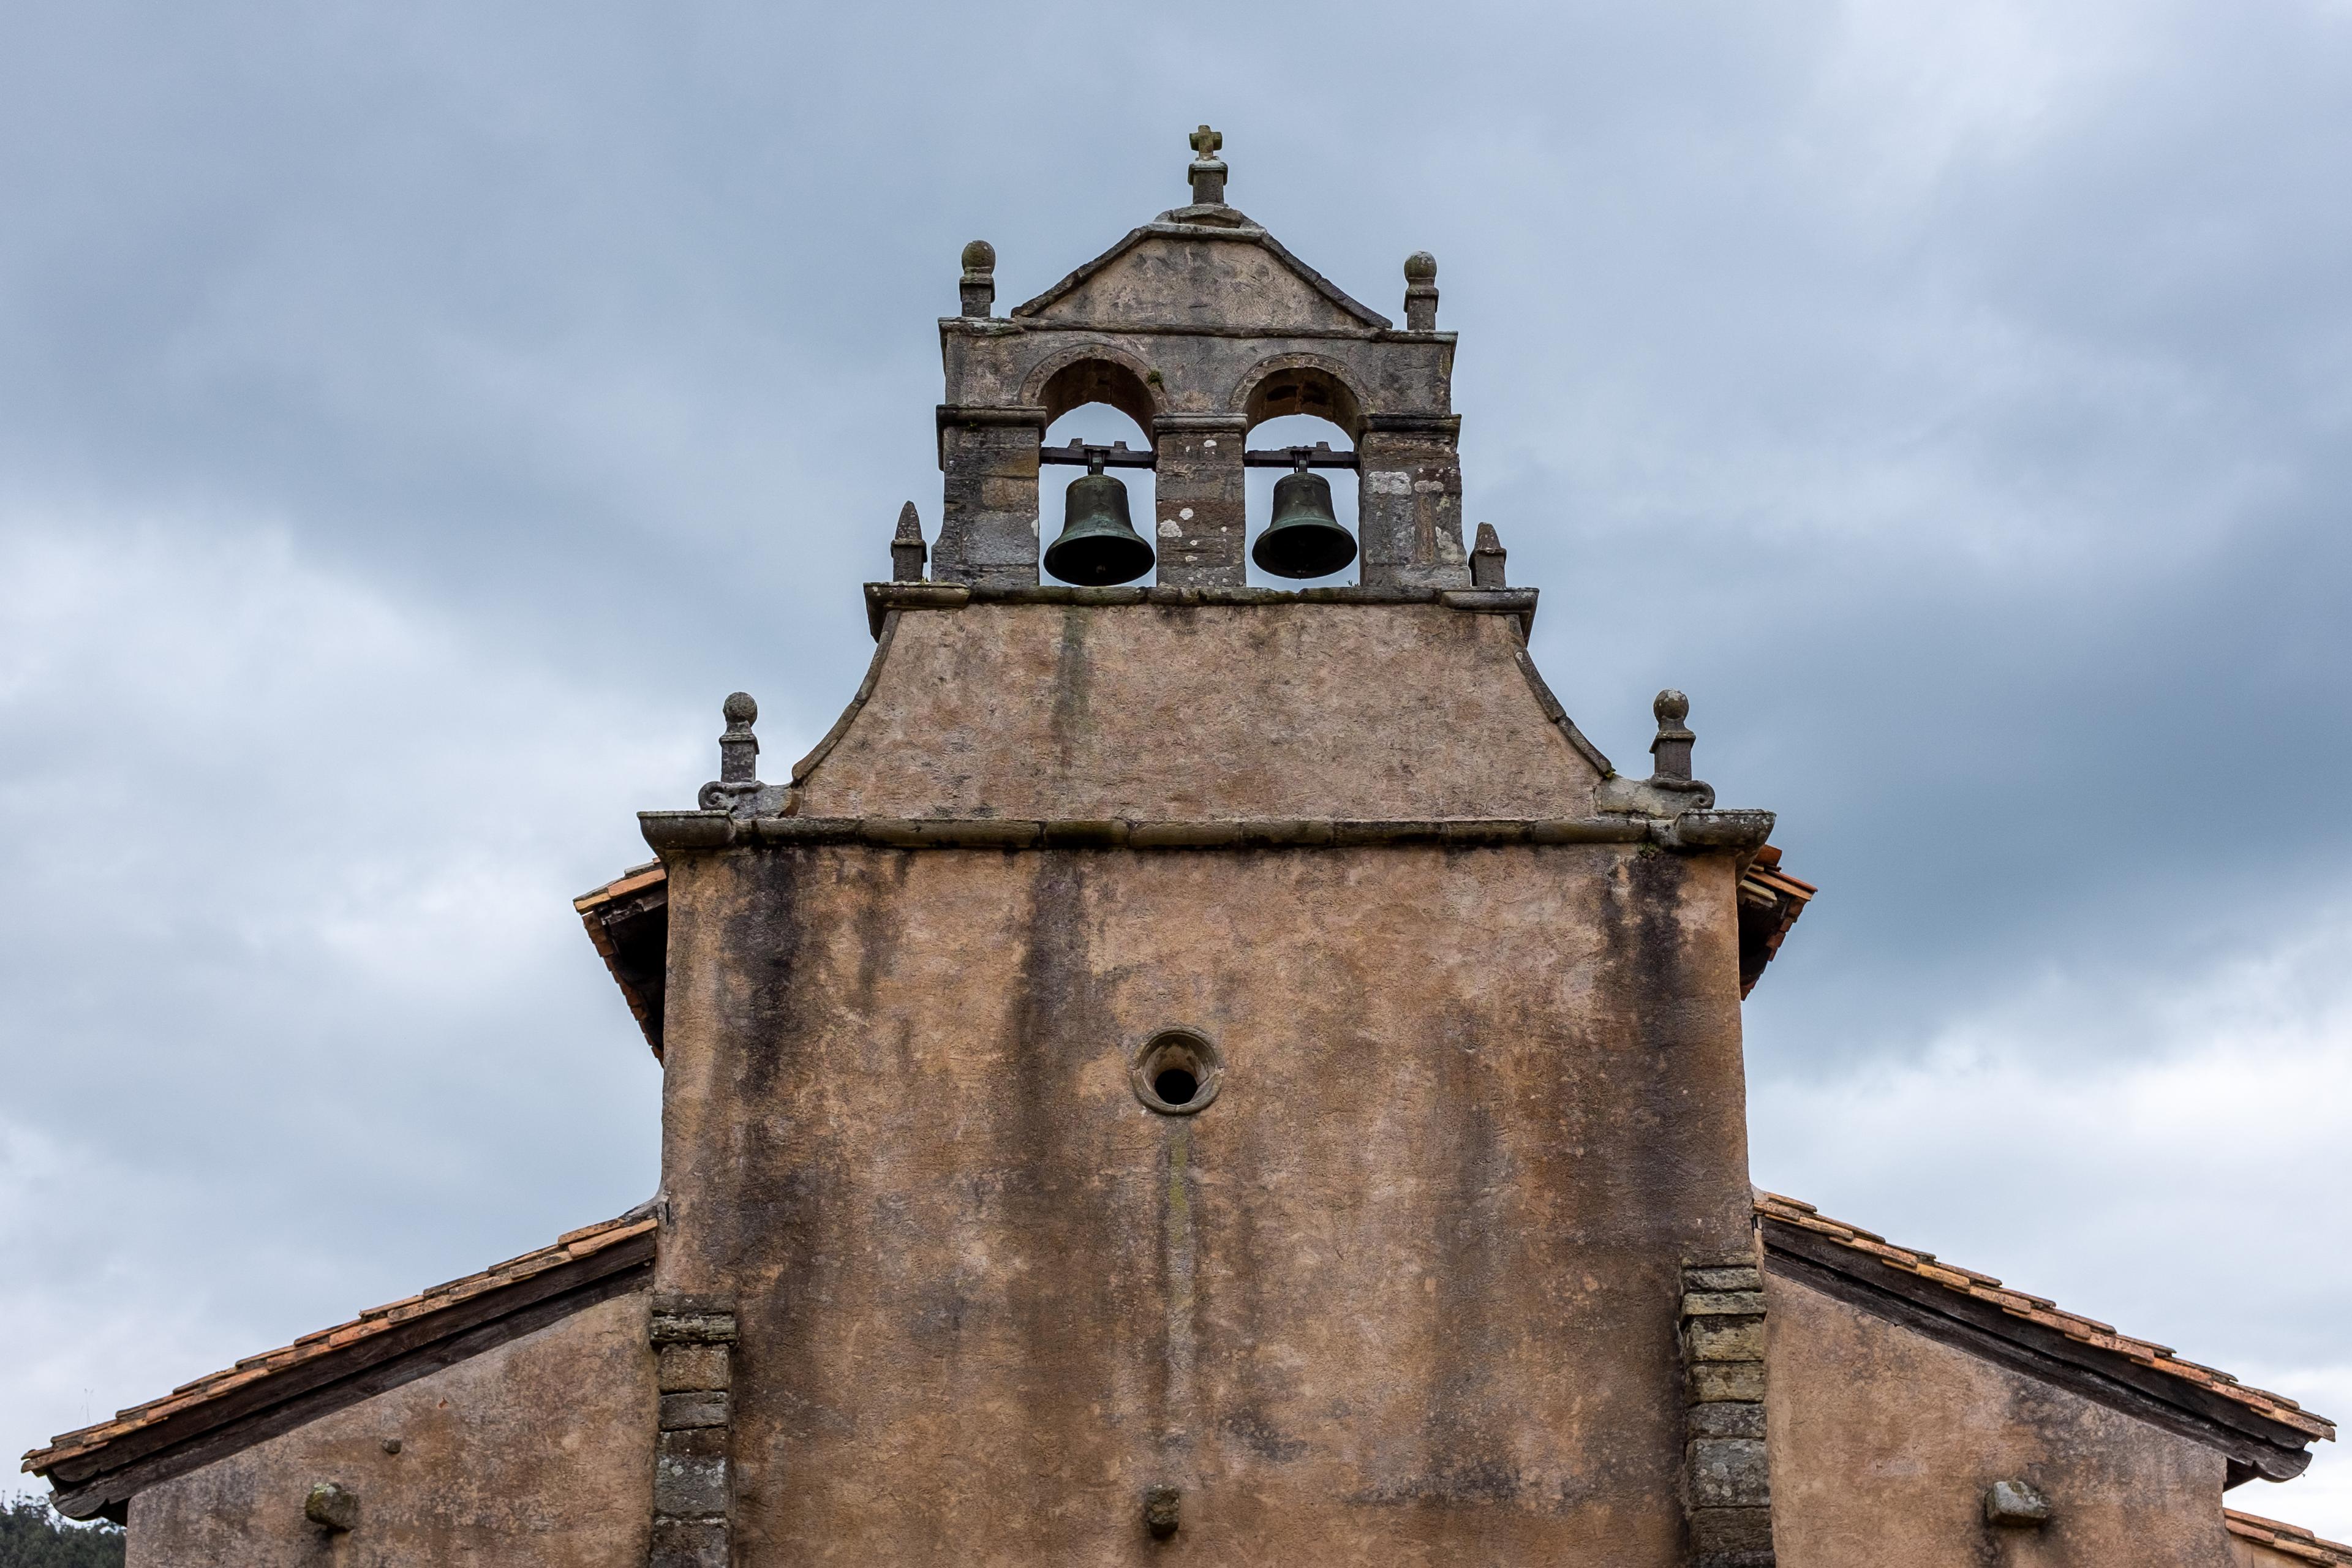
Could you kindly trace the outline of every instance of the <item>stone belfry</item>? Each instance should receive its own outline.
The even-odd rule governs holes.
[[[662,1366],[654,1560],[783,1565],[840,1555],[885,1563],[1769,1563],[1759,1279],[1745,1147],[1738,883],[1771,825],[1692,780],[1685,702],[1662,693],[1651,776],[1622,778],[1566,718],[1525,650],[1536,592],[1507,586],[1492,530],[1465,550],[1448,334],[1435,331],[1434,262],[1408,261],[1403,329],[1341,293],[1225,201],[1217,136],[1196,133],[1192,196],[1006,318],[993,317],[992,249],[966,247],[961,314],[941,322],[948,395],[938,414],[945,507],[929,560],[913,507],[892,539],[893,580],[866,587],[877,652],[847,712],[782,782],[760,778],[751,700],[730,699],[721,772],[693,811],[644,815],[667,877],[663,1205],[652,1320]],[[1253,462],[1357,470],[1360,582],[1300,592],[1245,587],[1244,468]],[[1155,468],[1155,585],[1041,586],[1040,462]],[[1091,401],[1124,409],[1150,435],[1149,451],[1043,447],[1052,420]],[[1337,423],[1354,449],[1250,453],[1253,426],[1299,411]]]
[[[1167,212],[1005,319],[992,316],[994,251],[983,241],[966,247],[961,315],[940,321],[947,395],[938,412],[945,511],[931,573],[938,582],[1022,585],[1038,583],[1039,438],[1068,410],[1096,401],[1120,409],[1150,435],[1159,503],[1155,540],[1163,586],[1243,586],[1244,435],[1267,417],[1308,413],[1339,425],[1357,444],[1363,585],[1466,588],[1472,578],[1462,536],[1456,417],[1449,405],[1454,335],[1435,331],[1435,262],[1423,254],[1408,260],[1405,330],[1345,295],[1226,201],[1219,135],[1204,125],[1193,136],[1192,203]]]

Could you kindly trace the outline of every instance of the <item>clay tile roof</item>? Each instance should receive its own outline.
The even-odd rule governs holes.
[[[2230,1533],[2286,1555],[2334,1568],[2352,1568],[2352,1545],[2326,1541],[2300,1527],[2233,1510],[2223,1509],[2225,1525]]]
[[[573,904],[592,942],[615,982],[656,1059],[661,1058],[667,914],[667,868],[657,860],[633,867],[611,882],[575,898]]]
[[[2058,1332],[2080,1343],[2128,1357],[2132,1361],[2228,1400],[2315,1439],[2335,1439],[2336,1432],[2333,1422],[2305,1412],[2293,1399],[2239,1383],[2232,1375],[2178,1357],[2171,1348],[2122,1334],[2111,1325],[2059,1309],[2048,1300],[2001,1288],[1997,1280],[1933,1260],[1931,1255],[1897,1246],[1819,1214],[1811,1205],[1759,1190],[1755,1205],[1759,1216],[1827,1237],[1876,1260]]]
[[[120,1410],[112,1419],[59,1435],[47,1447],[26,1453],[22,1468],[39,1475],[292,1367],[301,1366],[399,1325],[414,1322],[495,1289],[586,1258],[653,1232],[657,1221],[644,1208],[611,1220],[567,1233],[559,1242],[385,1306],[369,1309],[350,1321],[302,1336],[289,1346],[239,1360],[234,1366],[184,1384],[163,1397]]]
[[[1818,891],[1816,886],[1781,871],[1781,850],[1769,844],[1758,852],[1738,886],[1738,904],[1740,931],[1742,997],[1749,994],[1806,906]]]

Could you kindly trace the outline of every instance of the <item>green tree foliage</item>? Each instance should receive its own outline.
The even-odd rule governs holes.
[[[0,1503],[0,1568],[121,1568],[125,1561],[124,1531],[111,1524],[79,1525],[56,1515],[42,1498],[22,1496]]]

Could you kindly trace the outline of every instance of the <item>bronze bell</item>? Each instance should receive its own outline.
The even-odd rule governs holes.
[[[1065,528],[1044,554],[1045,571],[1064,582],[1085,586],[1105,586],[1130,582],[1152,569],[1156,556],[1150,544],[1132,528],[1124,482],[1104,473],[1100,459],[1090,462],[1088,472],[1066,487]]]
[[[1336,519],[1329,483],[1307,469],[1304,454],[1297,456],[1295,471],[1278,480],[1275,488],[1273,521],[1253,547],[1253,560],[1262,570],[1280,577],[1307,580],[1328,575],[1346,568],[1357,556],[1356,540]]]

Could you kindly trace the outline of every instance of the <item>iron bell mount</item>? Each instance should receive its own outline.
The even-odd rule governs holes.
[[[1253,548],[1252,557],[1256,565],[1272,575],[1294,579],[1315,579],[1340,572],[1356,559],[1357,541],[1336,519],[1329,481],[1308,469],[1309,447],[1292,447],[1294,471],[1276,481],[1272,521]]]
[[[1131,525],[1127,489],[1121,480],[1104,472],[1104,452],[1091,447],[1087,450],[1088,471],[1066,487],[1065,528],[1044,554],[1045,570],[1062,581],[1082,586],[1107,586],[1132,582],[1151,570],[1156,561],[1153,548]]]

